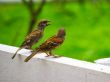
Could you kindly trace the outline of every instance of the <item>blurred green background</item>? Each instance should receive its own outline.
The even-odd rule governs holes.
[[[57,0],[55,1],[47,1],[44,6],[40,14],[37,19],[39,20],[44,19],[48,19],[52,21],[50,26],[48,26],[45,30],[45,34],[41,41],[37,44],[34,46],[37,46],[51,36],[57,33],[57,31],[60,27],[64,27],[65,28],[67,33],[65,41],[63,45],[53,51],[54,53],[59,55],[88,61],[92,62],[97,59],[101,58],[110,57],[110,4],[109,0],[85,0],[81,0],[69,1],[71,2],[64,0]],[[28,30],[29,25],[30,15],[27,7],[21,2],[15,3],[17,2],[10,3],[6,3],[4,2],[0,3],[0,43],[14,46],[20,46],[24,39]],[[36,2],[34,5],[37,7],[39,6],[40,2]],[[37,24],[36,24],[34,28],[35,28]]]

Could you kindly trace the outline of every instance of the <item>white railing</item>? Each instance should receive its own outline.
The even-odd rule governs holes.
[[[105,65],[110,66],[110,58],[103,58],[96,60],[95,63]]]
[[[11,58],[12,56],[18,48],[16,47],[5,45],[0,44],[0,82],[110,82],[110,67],[108,66],[101,65],[84,61],[82,61],[70,58],[65,57],[57,58],[45,57],[45,54],[37,54],[33,59],[26,63],[24,60],[26,57],[27,56],[31,54],[30,50],[23,49],[18,53],[22,55],[18,55],[12,60]]]

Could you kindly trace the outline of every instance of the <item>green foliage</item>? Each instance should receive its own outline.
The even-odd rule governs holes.
[[[39,20],[42,19],[47,19],[52,20],[52,25],[47,27],[45,30],[45,34],[42,40],[35,46],[37,46],[47,39],[49,37],[56,33],[57,31],[60,27],[64,27],[66,29],[67,35],[64,44],[54,51],[55,54],[59,54],[60,55],[69,57],[74,58],[81,59],[79,60],[93,61],[99,58],[110,57],[110,22],[110,8],[109,4],[105,3],[95,4],[87,3],[83,5],[81,5],[77,3],[68,3],[65,5],[61,7],[57,6],[57,4],[49,3],[47,3],[44,8],[39,18]],[[5,44],[16,46],[19,46],[22,42],[24,38],[27,31],[29,19],[29,13],[24,5],[20,4],[0,4],[0,43]]]

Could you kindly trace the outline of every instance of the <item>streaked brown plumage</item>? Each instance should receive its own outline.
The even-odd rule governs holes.
[[[63,43],[65,38],[65,33],[66,35],[64,28],[60,28],[62,29],[59,29],[58,34],[53,36],[48,39],[37,48],[36,49],[36,50],[32,52],[32,54],[25,59],[25,62],[27,62],[35,55],[39,52],[43,52],[47,54],[47,56],[52,56],[50,55],[54,56],[51,52],[51,51]]]
[[[44,28],[50,24],[47,23],[51,21],[46,20],[42,20],[44,21],[39,22],[37,29],[36,29],[29,34],[25,39],[23,43],[22,43],[20,47],[15,53],[12,57],[12,59],[15,57],[18,51],[24,48],[28,49],[32,49],[30,48],[41,39],[43,35]]]

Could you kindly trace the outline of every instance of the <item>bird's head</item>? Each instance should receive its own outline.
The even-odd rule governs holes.
[[[47,26],[51,24],[48,23],[51,21],[47,20],[43,20],[39,22],[38,27],[39,29],[43,29]]]
[[[64,28],[60,28],[57,34],[58,37],[60,37],[64,38],[66,34],[65,29]]]

